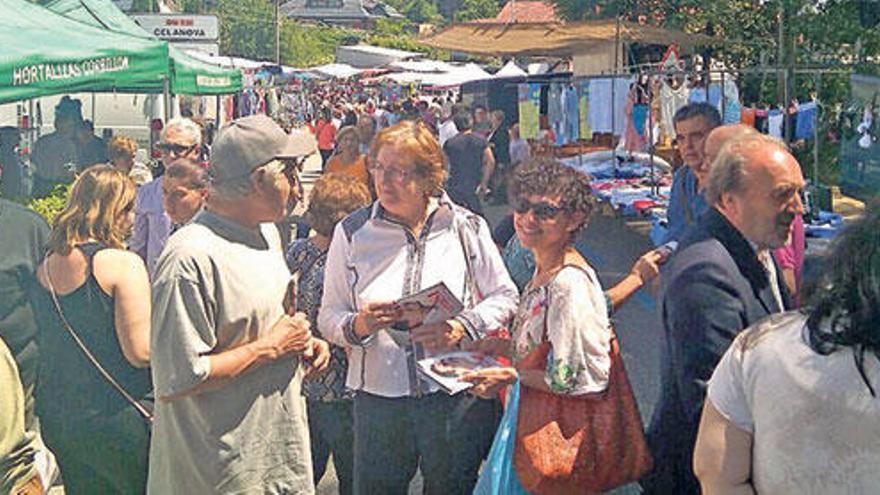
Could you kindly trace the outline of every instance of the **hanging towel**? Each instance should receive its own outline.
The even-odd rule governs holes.
[[[817,113],[817,104],[813,101],[798,106],[798,111],[796,115],[796,122],[794,135],[795,139],[812,139],[814,135]]]
[[[782,139],[782,129],[784,121],[784,115],[782,111],[777,109],[769,111],[768,118],[768,134],[773,137]]]
[[[743,107],[741,110],[741,120],[740,118],[741,123],[754,127],[756,120],[756,110],[753,108]]]

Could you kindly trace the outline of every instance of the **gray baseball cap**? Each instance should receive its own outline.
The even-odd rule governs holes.
[[[222,181],[247,175],[257,168],[275,159],[294,158],[306,156],[315,152],[314,137],[310,140],[300,134],[289,135],[272,119],[264,115],[253,115],[232,121],[221,128],[211,150],[210,171],[213,180]]]

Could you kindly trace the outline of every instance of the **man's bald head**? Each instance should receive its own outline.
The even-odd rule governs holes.
[[[722,147],[728,142],[734,139],[751,134],[758,134],[757,130],[754,127],[741,123],[718,126],[710,132],[704,143],[704,156],[706,161],[709,166],[717,159]]]

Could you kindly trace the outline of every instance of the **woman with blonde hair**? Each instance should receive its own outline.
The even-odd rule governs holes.
[[[119,135],[111,138],[107,146],[107,153],[109,162],[133,180],[135,184],[139,186],[144,184],[153,180],[151,172],[146,166],[135,161],[138,148],[137,142],[133,139],[126,136]]]
[[[484,219],[449,200],[442,188],[446,178],[445,158],[437,139],[424,124],[407,121],[380,131],[370,150],[370,168],[378,198],[370,207],[358,210],[337,225],[328,251],[322,303],[317,328],[327,339],[350,350],[347,386],[354,391],[354,483],[359,493],[405,493],[417,467],[425,479],[425,493],[470,493],[483,455],[475,438],[458,439],[457,434],[471,431],[463,396],[451,396],[415,375],[417,358],[458,348],[463,339],[475,339],[504,326],[516,307],[517,292],[505,269]],[[442,282],[465,306],[460,313],[408,329],[399,299],[416,293]],[[395,332],[394,328],[405,328],[409,332]],[[410,337],[395,340],[402,333]]]
[[[96,165],[85,170],[74,183],[67,207],[57,218],[48,243],[48,253],[37,269],[37,282],[31,294],[38,321],[37,339],[41,356],[37,396],[37,409],[44,439],[59,461],[67,494],[114,493],[143,493],[146,483],[149,431],[143,406],[132,404],[129,399],[144,399],[151,390],[149,372],[150,288],[144,263],[137,255],[125,249],[125,241],[132,228],[135,186],[125,174],[111,165]]]

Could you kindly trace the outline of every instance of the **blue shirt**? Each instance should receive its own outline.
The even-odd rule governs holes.
[[[679,240],[687,229],[691,225],[709,208],[703,196],[698,190],[696,177],[688,166],[683,166],[674,174],[669,201],[669,206],[667,211],[668,229],[663,243]]]

